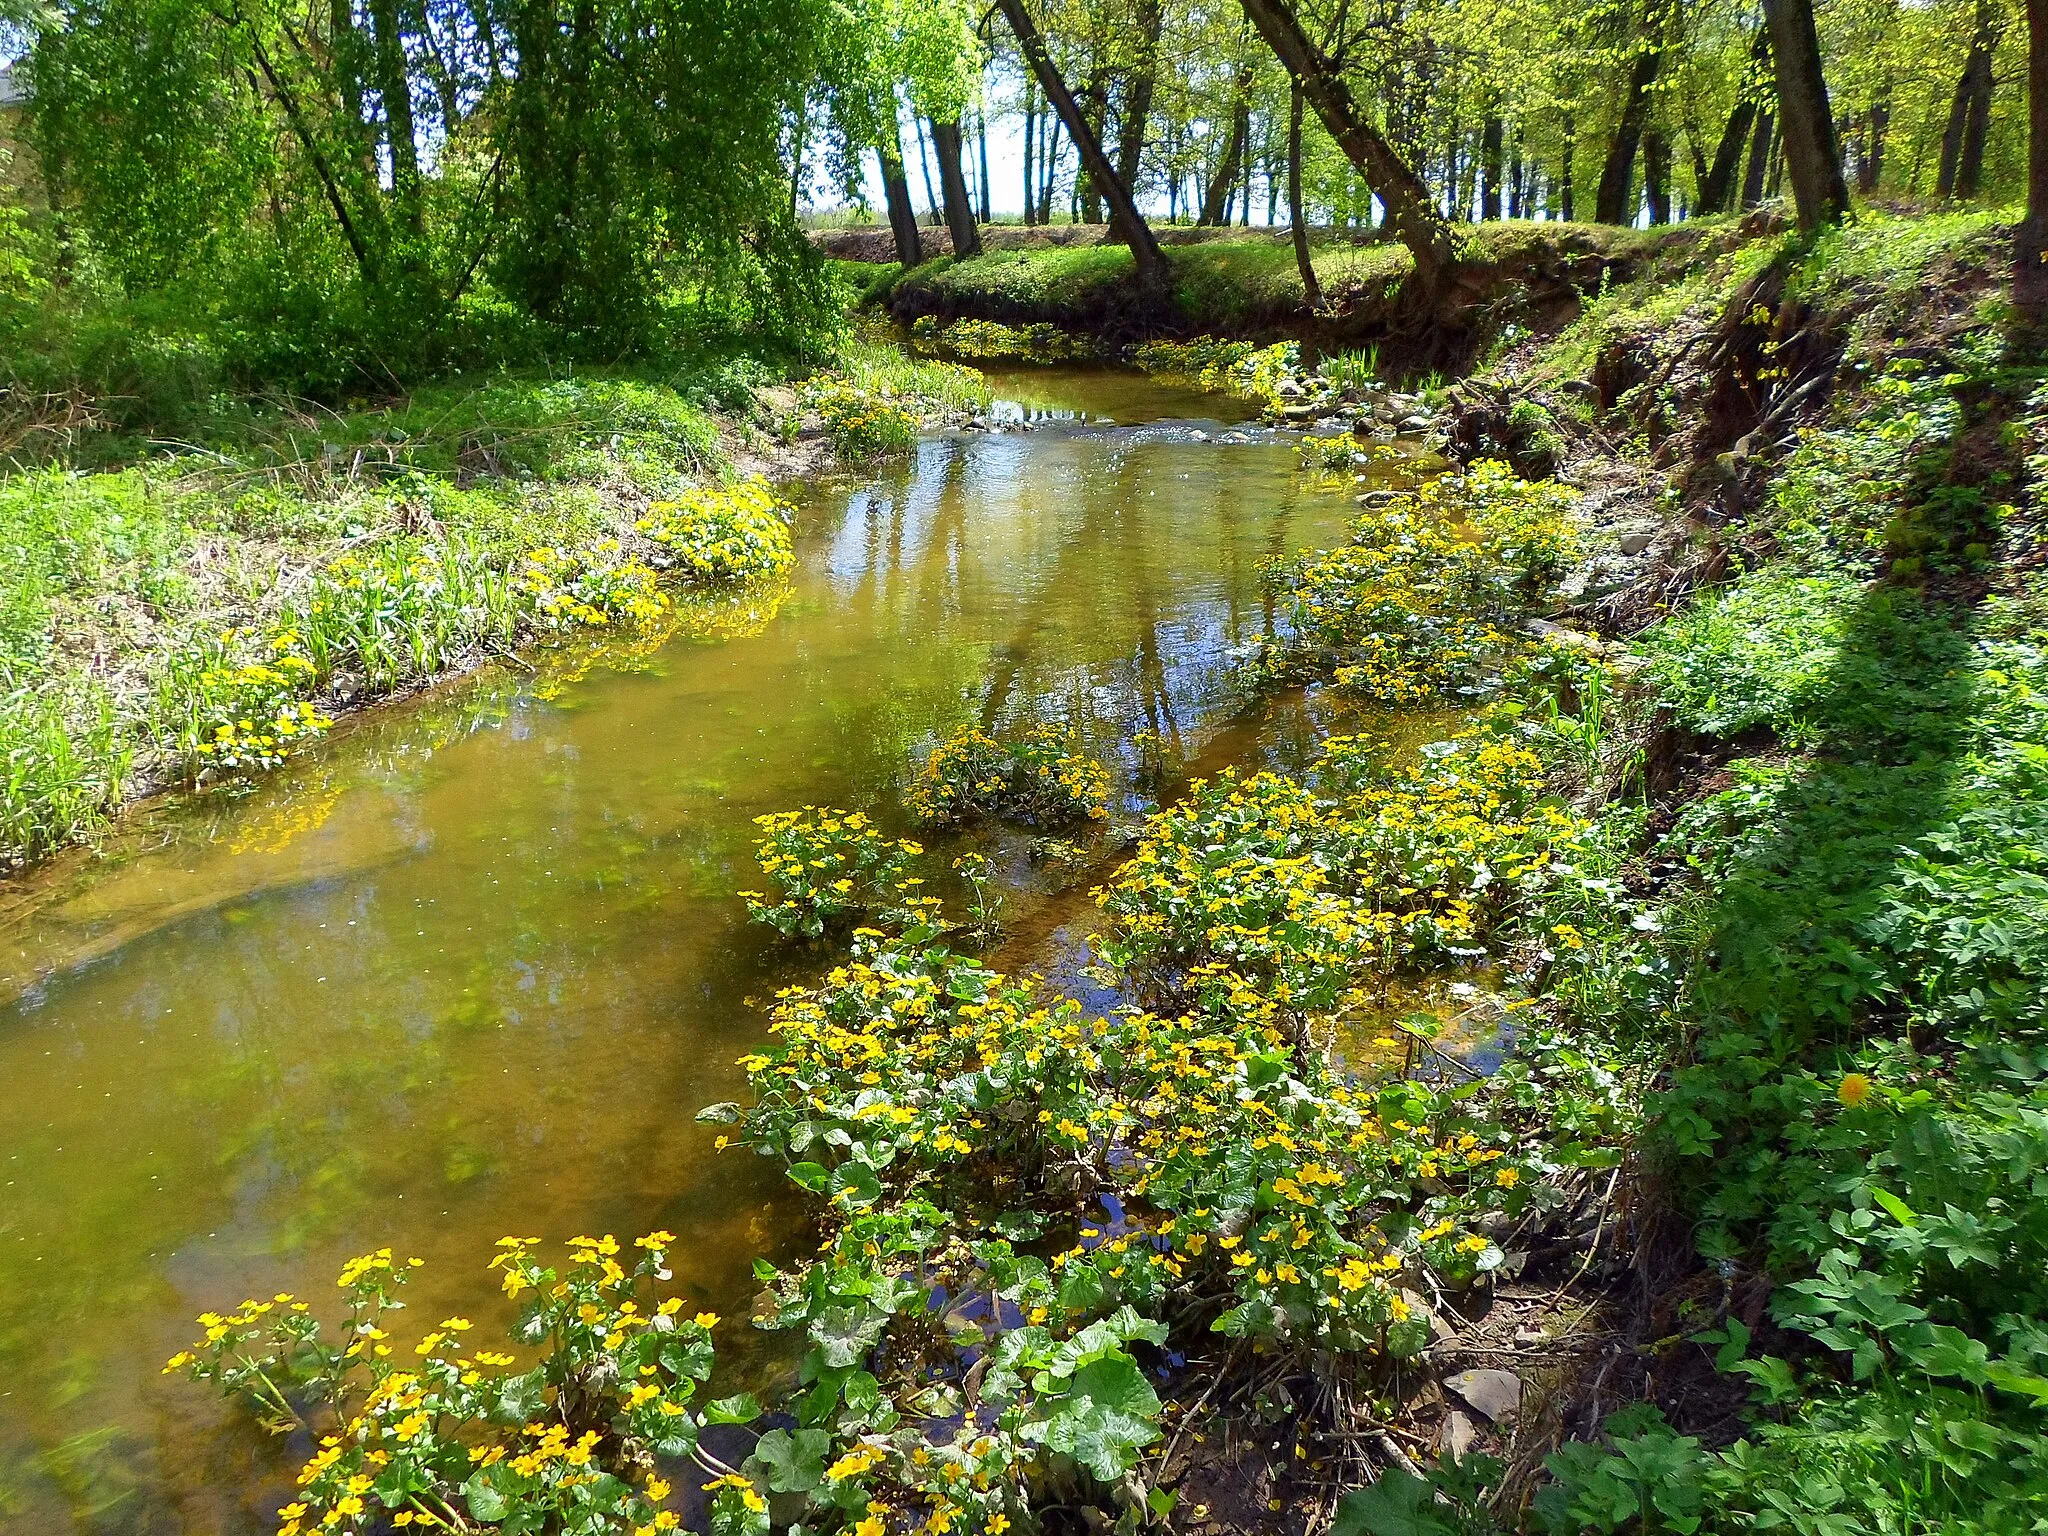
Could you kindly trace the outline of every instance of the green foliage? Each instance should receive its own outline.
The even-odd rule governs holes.
[[[802,396],[804,403],[819,414],[838,454],[844,459],[861,461],[910,453],[916,445],[919,417],[898,400],[892,390],[870,391],[840,376],[822,375],[806,383]]]
[[[1363,513],[1353,522],[1349,542],[1274,572],[1288,605],[1291,637],[1267,658],[1267,669],[1281,677],[1320,673],[1383,704],[1412,704],[1439,692],[1482,692],[1487,662],[1508,654],[1513,642],[1500,626],[1541,600],[1577,548],[1570,491],[1552,482],[1524,483],[1497,461],[1481,461],[1463,475],[1436,478]]]
[[[1016,359],[1043,363],[1100,357],[1101,346],[1088,337],[1077,335],[1045,322],[1018,327],[985,320],[961,319],[941,326],[935,316],[921,316],[912,327],[913,338],[923,345],[934,346],[962,357]]]
[[[1638,643],[1650,658],[1660,701],[1682,727],[1703,734],[1734,736],[1759,726],[1796,741],[1808,727],[1806,721],[1830,699],[1842,636],[1858,605],[1861,589],[1845,577],[1804,577],[1769,570],[1746,577],[1647,633]]]
[[[679,568],[695,580],[718,582],[777,576],[795,563],[789,528],[790,509],[776,500],[766,481],[756,478],[729,489],[689,491],[673,502],[655,502],[635,527],[665,550]]]

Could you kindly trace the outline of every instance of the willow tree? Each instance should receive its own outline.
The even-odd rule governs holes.
[[[61,25],[42,28],[23,67],[30,83],[30,132],[49,177],[52,203],[131,291],[177,281],[260,311],[241,317],[251,334],[292,329],[265,321],[264,305],[290,321],[333,386],[352,368],[386,367],[427,351],[455,320],[458,301],[480,281],[572,350],[605,356],[648,343],[680,297],[715,315],[805,330],[823,321],[828,290],[789,207],[789,129],[842,13],[831,0],[341,0],[60,0]]]

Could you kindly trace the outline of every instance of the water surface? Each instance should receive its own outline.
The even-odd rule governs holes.
[[[9,1531],[265,1532],[303,1444],[273,1441],[158,1364],[190,1339],[194,1312],[285,1289],[326,1299],[343,1258],[385,1244],[428,1261],[413,1289],[417,1316],[494,1316],[485,1262],[498,1235],[675,1230],[678,1284],[698,1305],[744,1318],[752,1256],[801,1242],[801,1211],[762,1159],[714,1149],[694,1110],[743,1091],[735,1060],[763,1033],[757,1000],[818,961],[777,949],[744,919],[754,815],[807,802],[871,808],[887,822],[913,751],[958,724],[1071,719],[1117,767],[1130,812],[1149,788],[1131,738],[1144,731],[1176,762],[1244,748],[1228,656],[1274,623],[1256,574],[1262,559],[1331,539],[1350,503],[1298,481],[1290,442],[1229,423],[1233,405],[1129,375],[1042,372],[996,379],[1004,419],[1035,430],[928,438],[912,463],[796,488],[799,566],[788,590],[695,615],[673,635],[531,658],[362,717],[249,794],[157,807],[127,828],[109,857],[58,864],[0,896],[0,1518]],[[1018,933],[1065,932],[1073,901],[1021,890],[1012,903]],[[719,1334],[726,1353],[762,1347],[741,1322]]]

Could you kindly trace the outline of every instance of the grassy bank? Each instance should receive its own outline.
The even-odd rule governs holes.
[[[943,256],[891,277],[871,291],[900,322],[982,320],[1018,327],[1049,323],[1116,346],[1158,337],[1205,335],[1268,341],[1290,337],[1340,348],[1386,341],[1400,316],[1401,288],[1413,265],[1404,247],[1392,242],[1356,244],[1347,239],[1323,239],[1311,249],[1324,303],[1309,307],[1292,245],[1283,238],[1247,235],[1165,247],[1173,281],[1166,293],[1147,292],[1136,282],[1129,250],[1119,245],[1056,246],[994,251],[962,262]],[[1661,248],[1689,248],[1730,238],[1731,221],[1713,220],[1642,233],[1601,226],[1512,222],[1476,226],[1469,234],[1467,288],[1454,309],[1474,300],[1490,306],[1494,325],[1509,317],[1527,326],[1631,273],[1646,256]],[[1437,317],[1445,346],[1423,366],[1469,362],[1469,325],[1454,314]],[[1388,347],[1389,362],[1414,350],[1396,344]]]
[[[543,632],[688,619],[672,599],[681,586],[771,573],[759,494],[702,503],[697,488],[740,486],[744,465],[771,465],[803,436],[855,457],[902,448],[922,418],[974,407],[983,398],[977,375],[908,360],[890,348],[849,342],[831,370],[808,382],[743,358],[665,374],[501,375],[438,384],[343,412],[295,402],[216,400],[190,442],[154,439],[106,426],[24,438],[0,492],[0,563],[7,571],[0,634],[0,868],[93,834],[127,799],[163,785],[258,772],[319,735],[339,712],[506,651]]]

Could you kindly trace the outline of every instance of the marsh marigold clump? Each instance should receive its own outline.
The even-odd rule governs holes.
[[[904,793],[905,808],[920,822],[931,827],[952,824],[983,815],[1001,816],[1042,825],[1082,819],[1103,819],[1107,814],[1109,776],[1101,762],[1079,750],[1073,732],[1057,726],[1040,726],[1013,741],[1001,742],[974,727],[961,728],[933,749]]]

